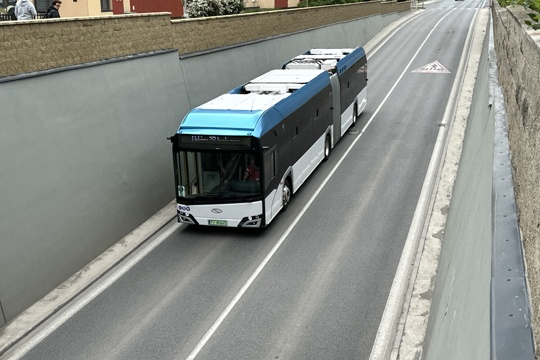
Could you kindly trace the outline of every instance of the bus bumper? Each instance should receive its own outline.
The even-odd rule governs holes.
[[[253,203],[212,205],[186,205],[178,204],[177,208],[178,222],[194,225],[208,226],[225,227],[259,228],[263,225],[262,202],[258,201]],[[237,215],[231,217],[230,215]]]

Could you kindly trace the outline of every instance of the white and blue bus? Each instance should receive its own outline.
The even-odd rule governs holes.
[[[282,68],[270,71],[190,111],[182,121],[176,134],[172,137],[178,220],[187,224],[233,227],[263,227],[268,225],[279,212],[286,209],[292,196],[321,162],[328,158],[330,151],[349,127],[355,124],[358,116],[367,104],[367,60],[363,47],[353,49],[313,49],[290,60]]]

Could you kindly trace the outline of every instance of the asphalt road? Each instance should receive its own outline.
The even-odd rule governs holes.
[[[442,0],[426,5],[426,10],[405,23],[368,54],[368,106],[358,122],[331,152],[330,159],[319,167],[294,197],[287,211],[279,215],[267,229],[256,231],[191,227],[171,224],[172,233],[110,286],[27,352],[23,359],[250,359],[368,359],[409,229],[462,54],[466,37],[480,0]]]

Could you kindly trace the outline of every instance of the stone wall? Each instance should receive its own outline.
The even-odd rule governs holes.
[[[528,16],[522,7],[501,8],[495,0],[493,6],[494,35],[499,73],[499,81],[503,89],[509,126],[509,137],[512,160],[514,186],[527,268],[527,274],[531,295],[531,304],[533,316],[533,326],[536,342],[536,349],[540,349],[540,208],[540,34],[540,30],[534,31],[522,23]]]
[[[400,13],[410,10],[410,2],[391,2],[368,2],[302,9],[296,9],[208,18],[171,20],[170,13],[134,14],[98,17],[70,18],[9,22],[0,22],[0,42],[2,46],[2,55],[0,59],[0,77],[85,63],[124,56],[174,48],[181,54],[189,53],[236,44],[319,27],[378,14]]]
[[[158,14],[126,15],[82,18],[73,18],[8,22],[0,22],[0,42],[2,46],[2,55],[0,59],[0,76],[4,76],[97,61],[112,58],[164,49],[171,48],[170,29],[170,13],[160,13]]]

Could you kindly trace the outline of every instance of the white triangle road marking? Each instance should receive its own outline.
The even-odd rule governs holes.
[[[451,73],[446,68],[437,61],[428,64],[413,71],[411,72],[416,73]]]

